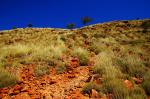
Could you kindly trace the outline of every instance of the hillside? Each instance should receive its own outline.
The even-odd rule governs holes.
[[[68,99],[150,99],[150,31],[150,22],[149,18],[144,20],[116,21],[99,24],[92,25],[77,29],[70,30],[66,29],[42,28],[21,28],[10,30],[0,31],[0,99]]]

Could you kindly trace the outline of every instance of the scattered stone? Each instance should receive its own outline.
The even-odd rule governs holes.
[[[7,95],[8,96],[3,97],[2,99],[11,99],[11,97]],[[1,97],[0,98],[1,99]]]
[[[63,99],[59,96],[54,96],[53,99]]]
[[[22,86],[18,85],[17,84],[14,88],[14,90],[21,90],[22,88]]]
[[[91,98],[100,98],[99,94],[98,93],[95,89],[92,89],[91,96]]]
[[[114,94],[108,94],[107,97],[107,99],[112,99],[113,95]]]
[[[6,88],[4,88],[0,90],[0,93],[8,93],[8,89]]]
[[[136,84],[140,84],[144,81],[135,77],[131,78],[134,80]]]
[[[15,95],[19,94],[21,92],[18,90],[14,90],[12,94],[11,93],[12,96]]]
[[[68,78],[75,78],[75,75],[71,74],[72,75],[68,75]]]
[[[22,93],[17,95],[13,98],[16,99],[31,99],[31,97],[26,93]]]
[[[31,95],[35,93],[33,91],[29,89],[28,91],[27,89],[28,94]]]
[[[73,69],[78,67],[79,66],[79,62],[77,58],[73,58],[69,61],[71,62],[67,65],[66,66],[68,71],[73,70]]]
[[[128,89],[131,89],[133,85],[131,82],[132,81],[126,80],[125,79],[124,83]]]
[[[51,80],[49,84],[51,85],[56,83],[55,79],[54,81],[53,79],[52,82]]]
[[[28,85],[24,86],[21,90],[21,92],[27,92],[29,88],[29,86]]]

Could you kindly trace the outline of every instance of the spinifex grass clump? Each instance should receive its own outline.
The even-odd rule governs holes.
[[[4,49],[5,53],[6,54],[8,54],[5,56],[13,58],[18,58],[16,57],[20,58],[24,57],[30,54],[32,50],[29,45],[19,44],[15,44],[13,45],[7,46],[2,48],[3,51]]]
[[[117,79],[113,78],[115,79],[106,78],[105,80],[104,78],[103,85],[102,89],[103,87],[103,92],[106,94],[112,94],[112,98],[115,99],[127,99],[129,92],[128,94],[128,89],[127,88],[123,83],[121,80]]]
[[[19,66],[20,62],[21,64],[27,62],[26,60],[28,56],[29,58],[30,53],[31,54],[32,50],[33,49],[28,46],[29,45],[19,44],[12,44],[14,45],[5,46],[1,48],[0,49],[1,56],[0,57],[0,62],[2,67],[15,67],[15,68]]]
[[[127,56],[124,58],[118,58],[117,61],[117,65],[123,73],[129,74],[130,76],[134,76],[139,78],[143,77],[144,73],[145,73],[146,69],[142,61],[136,56],[133,56],[129,55],[131,56]]]
[[[95,44],[91,44],[88,49],[93,52],[97,55],[98,54],[102,51],[101,47],[100,46],[102,45]]]
[[[62,54],[66,52],[66,45],[65,47],[64,42],[59,39],[60,40],[55,41],[54,44],[48,45],[43,46],[45,45],[34,45],[32,46],[33,50],[33,51],[30,58],[31,61],[43,61],[48,62],[55,59],[56,60],[60,59],[62,55]]]
[[[73,56],[78,58],[79,59],[79,63],[81,66],[85,66],[88,65],[89,59],[89,54],[87,50],[82,48],[74,48],[72,54]]]
[[[115,55],[111,52],[107,51],[105,52],[103,52],[99,54],[96,58],[95,65],[93,68],[94,73],[99,74],[104,77],[117,78],[122,78],[122,74],[123,75],[118,68],[116,68],[113,64],[112,57],[115,57],[112,55]]]
[[[147,99],[147,97],[143,89],[137,86],[135,86],[128,92],[130,92],[129,96],[130,94],[129,98],[130,97],[129,99]]]
[[[37,65],[34,70],[34,72],[37,77],[42,76],[48,74],[49,74],[49,67],[44,65]]]
[[[0,88],[7,87],[15,84],[19,81],[19,77],[11,73],[0,67]]]
[[[56,70],[57,74],[60,74],[67,70],[66,65],[64,62],[58,62],[58,67],[57,65]]]

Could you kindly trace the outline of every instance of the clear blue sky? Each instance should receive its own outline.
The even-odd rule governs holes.
[[[65,28],[67,23],[69,23],[73,22],[77,24],[77,28],[82,26],[81,21],[80,19],[84,16],[88,16],[94,19],[92,23],[91,24],[104,22],[116,20],[130,20],[138,18],[142,19],[146,18],[150,18],[150,0],[0,0],[0,30],[10,29],[14,26],[21,27],[26,27],[28,23],[32,23],[34,27],[50,27]]]

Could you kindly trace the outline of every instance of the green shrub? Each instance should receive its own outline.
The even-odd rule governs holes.
[[[66,27],[69,29],[71,29],[75,28],[75,24],[73,23],[69,23],[69,25],[68,23]]]
[[[6,87],[16,84],[19,80],[19,78],[15,75],[5,70],[0,67],[0,88]]]
[[[93,20],[91,19],[93,18],[91,18],[87,16],[86,16],[81,19],[81,20],[84,25],[85,25]]]
[[[17,27],[15,26],[13,26],[12,29],[17,29]]]
[[[33,25],[31,23],[27,25],[29,28],[33,27]]]
[[[142,23],[141,27],[145,28],[149,28],[150,26],[150,21],[146,21]]]
[[[72,53],[73,56],[78,58],[79,60],[79,64],[82,66],[88,65],[89,60],[89,56],[88,51],[82,48],[74,48],[73,52]]]
[[[36,77],[41,76],[42,76],[46,74],[49,74],[49,67],[47,66],[37,65],[34,70],[35,76],[38,76]]]

